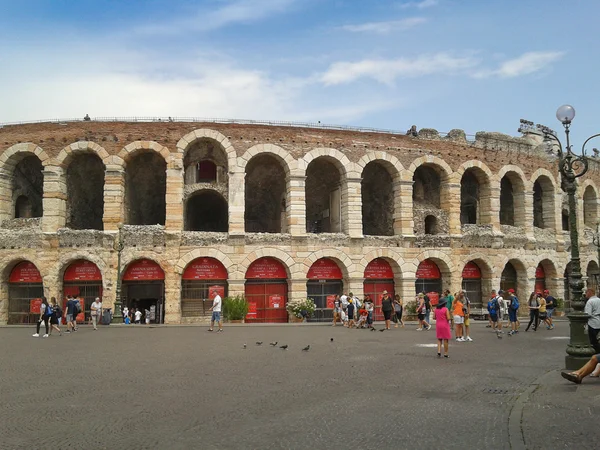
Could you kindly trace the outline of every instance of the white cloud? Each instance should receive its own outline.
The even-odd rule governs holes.
[[[225,5],[211,11],[201,10],[189,17],[161,21],[159,25],[155,23],[138,27],[134,30],[139,34],[162,35],[179,34],[190,31],[209,31],[235,24],[256,22],[271,16],[288,12],[293,5],[300,2],[297,0],[228,0]]]
[[[361,24],[349,25],[342,26],[340,29],[351,32],[368,32],[382,34],[386,34],[397,30],[401,31],[406,30],[427,22],[427,19],[420,17],[414,17],[405,19],[393,21],[369,22]]]
[[[413,1],[403,2],[398,4],[399,7],[404,9],[409,8],[413,8],[422,9],[431,7],[435,6],[439,3],[438,0],[423,0],[421,1]]]
[[[472,77],[479,78],[484,78],[496,76],[503,78],[512,78],[532,74],[544,70],[552,63],[562,58],[565,52],[528,52],[518,57],[504,62],[496,70],[485,69],[474,73]]]
[[[433,55],[425,55],[414,58],[403,58],[388,60],[382,59],[378,60],[368,59],[356,62],[337,62],[331,65],[328,70],[319,78],[326,85],[334,85],[352,82],[361,78],[371,78],[385,84],[391,84],[399,77],[415,77],[440,73],[451,73],[463,71],[476,65],[477,61],[471,57],[455,57],[449,54],[440,53]]]

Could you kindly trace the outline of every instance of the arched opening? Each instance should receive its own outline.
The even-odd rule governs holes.
[[[306,228],[308,233],[342,232],[341,209],[341,179],[340,172],[335,165],[324,157],[320,157],[312,161],[308,166],[306,180]]]
[[[504,291],[508,291],[510,289],[514,289],[515,293],[519,294],[518,289],[518,279],[517,270],[511,262],[507,262],[502,272],[501,276],[500,285],[500,289]]]
[[[431,259],[424,259],[419,265],[416,272],[415,292],[418,294],[423,293],[427,295],[433,305],[437,305],[437,304],[442,293],[443,285],[442,274],[436,262]]]
[[[8,324],[28,324],[37,322],[40,312],[41,298],[44,294],[43,281],[39,271],[35,265],[28,261],[24,261],[15,265],[9,275],[8,294]]]
[[[483,304],[482,272],[478,265],[475,262],[471,261],[464,266],[462,273],[462,287],[471,303],[471,308],[482,308]]]
[[[202,182],[209,183],[217,181],[217,166],[213,161],[205,160],[201,161],[197,164],[197,174],[196,178],[198,182]]]
[[[535,274],[535,292],[539,293],[543,293],[547,286],[546,285],[546,274],[544,268],[541,263],[537,266]]]
[[[588,263],[586,272],[587,278],[587,287],[595,289],[597,296],[598,294],[598,288],[600,285],[600,269],[596,261],[593,260]]]
[[[166,214],[166,163],[162,156],[154,152],[140,152],[132,157],[127,164],[125,182],[125,197],[126,223],[132,225],[164,225]]]
[[[289,320],[286,308],[288,292],[287,271],[284,265],[277,259],[270,257],[264,257],[256,260],[250,265],[245,275],[246,280],[245,285],[245,297],[248,303],[249,311],[246,317],[246,322],[257,323],[285,323]]]
[[[460,215],[461,225],[468,224],[479,224],[480,185],[476,175],[472,169],[466,170],[461,179],[461,198]]]
[[[425,234],[432,235],[438,234],[437,219],[434,215],[429,215],[425,217]]]
[[[134,309],[142,312],[142,322],[149,323],[164,323],[164,294],[165,288],[164,284],[165,274],[161,267],[154,261],[147,259],[139,259],[130,263],[125,270],[122,277],[123,297],[123,304],[129,308],[130,312]]]
[[[501,181],[500,204],[500,221],[501,225],[506,225],[515,226],[515,216],[514,199],[513,186],[509,176],[504,176]]]
[[[545,229],[552,229],[554,226],[555,213],[554,212],[554,202],[555,198],[554,187],[550,179],[546,176],[542,175],[534,182],[533,191],[533,203],[534,227]]]
[[[561,214],[561,219],[562,231],[569,231],[570,226],[569,228],[570,222],[569,213],[568,209],[562,209]]]
[[[25,157],[18,162],[14,169],[12,182],[13,192],[15,218],[29,218],[42,217],[43,213],[43,183],[44,177],[42,164],[38,157],[34,155],[30,155]]]
[[[189,319],[205,317],[208,318],[212,314],[210,310],[214,297],[213,292],[216,290],[223,299],[227,296],[228,288],[228,274],[227,270],[221,262],[216,259],[208,257],[202,257],[191,261],[187,266],[182,276],[181,315],[182,319]]]
[[[196,141],[186,149],[184,159],[184,181],[185,185],[191,185],[199,183],[214,183],[227,185],[227,156],[222,147],[218,142],[208,138],[204,138]]]
[[[307,297],[313,300],[316,304],[316,308],[313,320],[318,321],[329,321],[333,319],[333,302],[336,295],[341,295],[343,291],[343,276],[340,268],[335,261],[328,258],[322,258],[313,263],[307,274],[308,281],[307,284]]]
[[[286,226],[286,174],[281,164],[274,156],[267,154],[254,156],[246,165],[245,190],[245,232],[254,232],[279,233],[285,232]]]
[[[447,211],[443,209],[448,207],[445,201],[442,188],[442,169],[434,165],[422,165],[417,168],[413,176],[413,204],[414,230],[415,234],[424,234],[426,231],[426,217],[433,216],[436,220],[437,226],[437,230],[436,234],[448,234],[448,216]]]
[[[584,223],[586,227],[593,228],[597,227],[598,217],[598,201],[597,197],[596,192],[592,186],[588,185],[584,191],[583,202],[583,209]]]
[[[104,190],[104,178],[105,168],[100,158],[94,154],[80,154],[74,156],[66,169],[67,192],[67,209],[66,213],[67,227],[74,229],[88,229],[103,230]]]
[[[202,190],[187,199],[185,211],[185,231],[192,231],[217,232],[228,232],[228,206],[227,202],[218,192],[211,190]]]
[[[391,236],[394,234],[394,204],[393,181],[392,177],[386,168],[380,163],[373,161],[368,164],[363,171],[361,185],[363,235]]]
[[[102,283],[102,275],[98,267],[94,263],[82,259],[72,262],[66,269],[63,276],[63,310],[66,311],[66,296],[72,295],[78,299],[82,307],[82,312],[78,314],[76,319],[78,323],[84,323],[89,321],[91,313],[91,305],[95,300],[96,296],[102,299],[103,288]]]
[[[393,270],[389,262],[382,258],[376,258],[369,263],[365,269],[364,274],[364,278],[363,291],[365,296],[370,295],[374,303],[374,320],[385,320],[381,308],[382,299],[384,290],[388,292],[393,299],[395,293],[394,274]]]

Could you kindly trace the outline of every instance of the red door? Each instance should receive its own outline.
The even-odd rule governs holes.
[[[288,319],[286,310],[287,294],[287,283],[278,280],[273,282],[256,281],[248,281],[245,286],[245,297],[249,305],[249,312],[246,318],[246,322],[250,323],[254,322],[259,323],[286,323]]]
[[[394,282],[391,280],[369,280],[364,282],[364,287],[363,285],[365,295],[369,294],[374,301],[374,320],[379,321],[384,320],[383,314],[381,310],[381,302],[383,295],[383,291],[386,290],[392,299],[394,296]]]

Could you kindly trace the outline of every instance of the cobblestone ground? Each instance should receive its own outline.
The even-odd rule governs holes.
[[[79,449],[161,448],[244,449],[321,448],[348,449],[385,448],[506,449],[523,440],[532,448],[563,448],[560,413],[582,413],[566,400],[552,400],[552,393],[539,390],[529,396],[523,410],[521,426],[509,432],[509,417],[518,397],[547,373],[551,384],[570,395],[576,387],[566,385],[555,373],[563,364],[568,324],[560,322],[554,331],[542,330],[499,339],[482,324],[473,326],[471,343],[451,343],[449,360],[436,358],[436,349],[425,345],[436,343],[434,331],[418,333],[413,325],[384,332],[325,326],[227,326],[224,333],[209,333],[201,327],[108,326],[96,332],[84,327],[76,334],[34,339],[29,328],[0,328],[0,447],[8,449],[28,448]],[[289,345],[287,351],[269,346],[271,341]],[[558,422],[549,428],[542,426],[547,418]],[[591,394],[599,386],[583,385]],[[580,436],[580,448],[586,448],[586,441]],[[310,352],[300,350],[310,344]]]

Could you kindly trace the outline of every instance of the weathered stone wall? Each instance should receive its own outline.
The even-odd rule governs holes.
[[[544,263],[548,287],[562,296],[562,278],[568,259],[568,235],[562,232],[560,217],[562,202],[556,159],[545,154],[536,136],[514,138],[494,133],[478,133],[476,142],[467,142],[459,129],[442,138],[435,130],[422,130],[417,138],[400,135],[331,130],[225,124],[161,123],[80,123],[9,126],[0,129],[0,311],[0,322],[6,322],[8,303],[8,275],[17,262],[27,260],[34,262],[42,274],[46,296],[62,296],[62,274],[71,262],[81,258],[94,262],[102,272],[105,302],[111,304],[115,297],[117,254],[113,247],[117,225],[127,221],[127,179],[137,157],[151,154],[163,162],[165,225],[125,226],[122,267],[139,258],[149,258],[160,264],[165,273],[166,322],[180,322],[181,274],[191,261],[199,257],[216,257],[228,270],[229,294],[243,294],[246,270],[254,260],[265,255],[279,259],[288,269],[289,298],[303,298],[306,294],[306,276],[311,265],[321,257],[330,257],[341,267],[346,289],[362,295],[365,268],[374,258],[386,258],[394,270],[397,291],[408,300],[414,296],[415,273],[420,262],[429,258],[437,263],[443,275],[443,285],[453,290],[460,288],[462,269],[467,262],[475,261],[482,270],[485,286],[499,287],[503,267],[510,261],[517,269],[519,289],[526,291],[533,289],[537,264]],[[187,151],[209,142],[213,156],[226,168],[227,183],[219,185],[228,207],[228,232],[196,232],[184,230],[184,200],[196,191],[185,184],[184,163]],[[73,155],[92,152],[101,159],[105,169],[103,196],[103,231],[68,229],[66,173]],[[245,228],[246,197],[256,195],[246,182],[253,157],[270,154],[281,166],[281,173],[285,178],[285,211],[281,215],[283,233],[250,233]],[[319,175],[333,178],[340,187],[340,233],[307,234],[307,170],[312,163],[328,163],[335,169]],[[26,220],[15,219],[12,201],[14,168],[23,157],[36,155],[43,166],[43,218]],[[363,236],[363,199],[375,199],[373,191],[363,194],[363,189],[379,189],[376,183],[363,183],[364,171],[369,163],[380,164],[392,178],[393,198],[380,203],[377,218],[392,211],[394,236]],[[480,190],[478,224],[460,227],[461,179],[468,169],[476,169]],[[440,177],[440,208],[413,201],[412,187],[415,171],[422,166],[434,167]],[[597,216],[599,173],[594,163],[591,170],[581,181],[578,210],[579,221],[583,226],[584,188],[591,187],[585,199],[587,225]],[[515,226],[500,225],[500,180],[510,174],[514,192]],[[533,183],[544,176],[544,230],[534,228]],[[582,269],[598,257],[589,235],[582,233]],[[438,217],[438,235],[427,236],[422,228],[425,215],[432,212]]]

